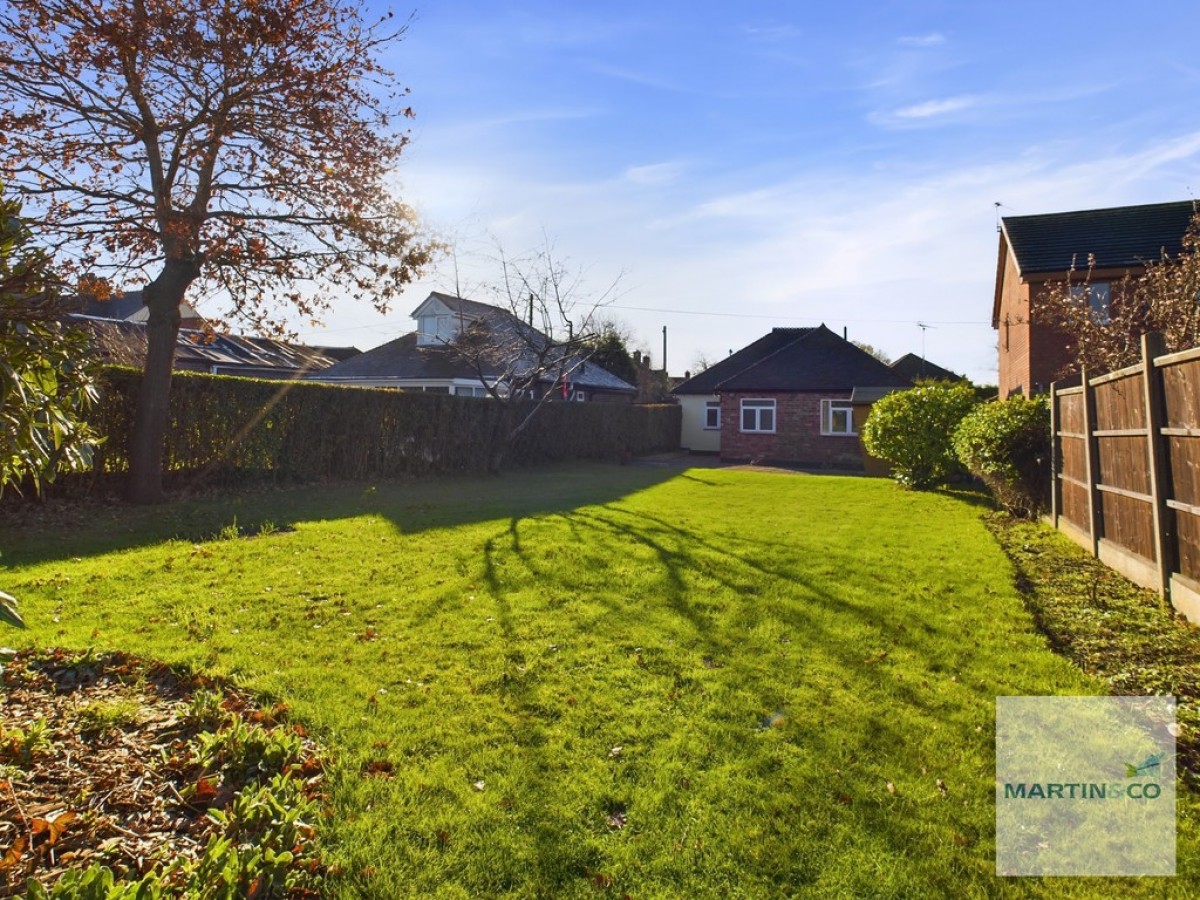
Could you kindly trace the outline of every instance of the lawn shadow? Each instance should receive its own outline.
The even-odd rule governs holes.
[[[305,522],[375,516],[389,520],[402,535],[490,520],[563,513],[581,506],[607,503],[679,476],[680,472],[662,468],[583,463],[510,471],[498,476],[445,476],[403,481],[354,482],[269,489],[260,488],[223,491],[193,499],[177,499],[151,508],[93,501],[61,501],[0,509],[0,564],[11,566],[98,555],[149,546],[173,540],[195,543],[290,530]]]
[[[861,639],[862,630],[876,628],[893,657],[906,652],[930,662],[929,678],[956,683],[955,693],[974,698],[963,704],[963,714],[990,705],[996,691],[976,679],[959,679],[954,665],[940,662],[962,642],[947,635],[959,626],[957,618],[922,629],[923,613],[914,597],[893,610],[822,576],[808,564],[817,550],[800,539],[755,540],[739,536],[733,524],[715,533],[682,525],[665,516],[621,505],[607,504],[558,513],[553,522],[528,522],[516,515],[484,542],[482,580],[495,606],[506,653],[525,646],[510,603],[514,562],[549,595],[579,589],[577,574],[543,555],[544,542],[523,529],[566,527],[572,545],[597,547],[614,558],[648,559],[656,573],[653,609],[611,597],[601,599],[607,611],[598,617],[575,620],[573,637],[581,642],[599,633],[621,633],[620,618],[601,624],[606,617],[663,617],[663,635],[687,639],[690,656],[720,661],[721,675],[742,697],[772,696],[776,673],[745,654],[765,611],[786,625],[794,636],[842,673],[854,690],[875,698],[887,695],[904,713],[875,709],[868,699],[849,745],[845,731],[821,729],[806,711],[796,710],[803,723],[795,738],[821,759],[847,760],[851,772],[861,767],[873,777],[850,778],[835,790],[822,783],[805,784],[805,790],[831,791],[827,804],[839,815],[857,821],[889,856],[899,860],[926,839],[930,827],[944,828],[967,857],[986,851],[986,837],[953,804],[968,787],[954,783],[951,800],[945,800],[938,779],[943,761],[931,758],[928,782],[902,781],[897,796],[887,780],[913,768],[904,761],[914,751],[909,721],[923,722],[930,730],[945,725],[945,698],[917,680],[897,678],[889,662]],[[518,686],[505,690],[530,738],[524,752],[537,757],[533,770],[544,774],[555,769],[536,736],[545,727],[539,709]],[[567,890],[560,858],[562,848],[547,822],[533,823],[535,862],[546,882]],[[720,621],[702,604],[697,572],[734,594],[738,608]],[[822,550],[822,564],[835,571],[856,571],[854,549]],[[932,802],[946,802],[947,814],[917,815],[916,809]],[[800,602],[774,603],[774,590],[802,598]],[[940,887],[951,890],[954,878],[948,873]],[[684,666],[677,656],[668,666]],[[747,766],[754,750],[747,744]],[[747,707],[747,736],[752,708]]]

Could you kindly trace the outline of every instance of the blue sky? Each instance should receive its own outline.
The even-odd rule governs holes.
[[[980,381],[995,381],[995,335],[989,324],[997,254],[996,201],[1008,216],[1185,199],[1200,193],[1200,64],[1194,53],[1200,5],[1051,2],[763,3],[658,2],[586,4],[434,0],[417,8],[407,37],[388,60],[417,111],[412,144],[398,172],[403,194],[433,231],[456,244],[464,284],[490,277],[481,258],[493,239],[518,254],[551,237],[558,254],[581,268],[594,295],[621,277],[611,315],[627,324],[659,364],[662,326],[668,327],[668,368],[679,375],[701,355],[717,360],[776,326],[825,324],[897,356],[924,346],[928,358]],[[320,332],[299,325],[305,341],[371,347],[413,329],[408,314],[432,288],[454,287],[448,262],[383,317],[363,307],[341,306]]]

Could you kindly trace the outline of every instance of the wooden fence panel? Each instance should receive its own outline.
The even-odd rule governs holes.
[[[1097,438],[1098,448],[1100,484],[1139,494],[1149,496],[1151,490],[1147,443],[1143,428],[1143,433],[1135,436],[1101,436]]]
[[[1096,427],[1099,431],[1133,429],[1143,429],[1145,425],[1142,373],[1123,370],[1122,374],[1115,373],[1092,381],[1096,405]]]
[[[1148,501],[1102,491],[1103,540],[1112,542],[1144,559],[1148,563],[1153,564],[1156,560],[1152,515]]]
[[[1168,484],[1165,503],[1169,508],[1174,539],[1175,563],[1169,575],[1169,589],[1172,603],[1194,621],[1200,621],[1200,349],[1155,358],[1155,363],[1161,376],[1166,464]]]
[[[1164,362],[1161,368],[1167,419],[1166,426],[1173,428],[1200,429],[1200,360],[1192,359],[1184,359],[1178,362]],[[1175,357],[1184,356],[1177,353]]]
[[[1062,432],[1079,435],[1084,433],[1084,424],[1083,399],[1081,389],[1069,389],[1058,392],[1059,401],[1058,406]]]
[[[1084,373],[1080,387],[1052,389],[1055,472],[1055,525],[1101,559],[1136,582],[1169,597],[1174,607],[1200,624],[1200,348],[1166,356],[1160,335],[1145,335],[1142,342],[1142,363],[1095,379]]]

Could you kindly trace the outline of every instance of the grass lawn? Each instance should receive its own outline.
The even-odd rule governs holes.
[[[998,694],[1102,694],[1107,687],[1049,651],[1013,586],[1013,571],[967,498],[906,492],[888,481],[716,470],[685,472],[589,465],[487,479],[309,489],[182,502],[155,509],[104,509],[0,524],[1,586],[20,597],[30,629],[5,641],[120,649],[193,666],[283,698],[332,750],[331,816],[324,826],[327,858],[341,869],[331,886],[335,896],[551,897],[992,896],[1186,895],[1199,888],[1195,797],[1180,796],[1179,878],[1139,880],[997,879],[994,874],[994,701]]]

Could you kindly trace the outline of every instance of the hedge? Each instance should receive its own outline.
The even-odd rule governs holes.
[[[962,420],[954,434],[954,444],[957,455],[967,468],[990,488],[999,503],[1013,515],[1032,518],[1049,505],[1051,441],[1049,407],[1045,398],[1028,398],[1017,396],[1006,400],[982,404]]]
[[[354,480],[487,470],[494,445],[530,407],[448,395],[326,385],[307,382],[285,382],[180,372],[174,374],[164,462],[168,483],[204,476],[204,482]],[[546,403],[506,455],[506,465],[521,466],[585,459],[617,460],[624,455],[678,449],[681,415],[678,406],[638,406],[622,403],[556,403]],[[102,380],[101,400],[90,417],[94,428],[106,438],[95,454],[95,476],[104,481],[118,480],[129,467],[126,452],[140,374],[129,369],[107,369]]]
[[[964,382],[926,382],[908,390],[896,392],[883,397],[873,405],[862,431],[862,443],[868,453],[891,464],[893,477],[902,484],[919,489],[935,487],[961,471],[952,443],[953,434],[959,422],[969,413],[976,403],[974,387]]]

